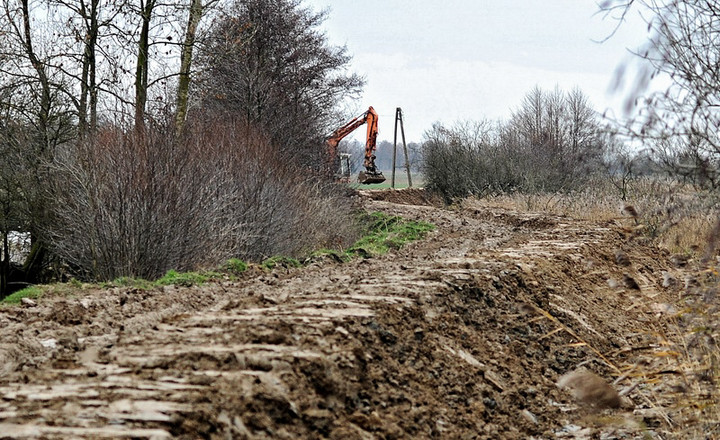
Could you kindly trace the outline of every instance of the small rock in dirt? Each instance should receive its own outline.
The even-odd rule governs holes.
[[[384,344],[392,345],[396,343],[398,338],[392,332],[382,329],[378,331],[378,334],[382,342],[386,343]]]
[[[245,357],[245,365],[247,369],[255,371],[272,371],[273,367],[272,362],[268,359],[262,356],[250,355]]]
[[[288,423],[290,420],[299,416],[296,405],[293,401],[289,400],[286,394],[274,389],[263,389],[253,395],[253,404],[257,410],[262,411],[269,415],[274,420],[283,423]]]
[[[77,334],[73,331],[69,331],[61,332],[58,339],[58,344],[62,347],[74,351],[79,351],[81,347],[79,343]]]
[[[524,315],[528,315],[536,313],[535,312],[535,307],[527,303],[520,303],[518,306],[518,312]]]
[[[483,428],[484,432],[491,438],[498,438],[499,434],[500,431],[498,426],[494,424],[485,424]]]
[[[488,397],[487,397],[483,399],[483,403],[487,409],[488,408],[491,409],[491,410],[496,408],[497,406],[497,402],[495,399]]]
[[[631,262],[627,254],[621,250],[615,250],[614,256],[615,258],[616,263],[622,266],[628,266],[632,263]]]
[[[352,424],[348,426],[339,426],[333,429],[328,437],[332,440],[363,440],[368,438],[372,438],[369,434],[361,430],[362,429]]]
[[[50,348],[53,349],[57,347],[57,340],[52,338],[48,339],[47,339],[39,341],[42,346],[46,348]]]
[[[496,374],[490,370],[484,370],[484,378],[499,391],[502,392],[507,388],[502,379]]]
[[[700,283],[697,278],[691,275],[689,275],[685,277],[684,282],[684,286],[686,290],[700,286]]]
[[[652,311],[658,316],[667,315],[673,315],[677,313],[677,309],[671,304],[665,303],[652,303],[650,306]]]
[[[621,399],[617,391],[602,378],[594,373],[584,369],[577,369],[562,376],[558,379],[557,386],[571,393],[575,399],[581,403],[595,407],[599,409],[612,408],[618,408],[621,404]]]
[[[623,274],[623,282],[626,287],[633,290],[641,290],[640,286],[634,278],[627,274]]]
[[[662,285],[665,288],[671,288],[676,286],[677,284],[677,280],[670,272],[664,271],[662,273],[663,278]]]
[[[382,419],[380,417],[374,410],[371,414],[367,415],[360,413],[355,413],[348,418],[353,423],[366,430],[371,431],[378,429],[383,425]]]
[[[271,297],[261,294],[260,297],[260,301],[261,301],[266,304],[277,305],[278,303],[278,301]]]
[[[577,425],[571,424],[563,426],[562,430],[555,433],[556,438],[589,438],[592,432],[592,428],[583,428]]]
[[[33,307],[37,306],[37,303],[33,300],[29,298],[25,297],[21,299],[21,304],[26,307]]]
[[[252,343],[259,344],[264,344],[279,345],[283,344],[288,343],[288,336],[278,331],[269,331],[257,334],[252,340]]]
[[[679,268],[687,266],[689,260],[689,256],[681,254],[675,254],[670,257],[670,259],[671,263],[675,266]]]
[[[528,387],[525,391],[525,395],[530,396],[535,396],[539,393],[538,392],[537,388],[530,386],[532,387]]]
[[[385,437],[388,439],[402,439],[407,437],[406,432],[396,423],[388,423],[385,427]]]
[[[525,409],[521,411],[521,416],[531,423],[535,424],[539,424],[537,418],[533,413],[526,409]]]
[[[375,321],[371,321],[366,325],[372,330],[376,331],[381,341],[389,345],[396,344],[398,337],[391,332],[383,328]]]
[[[322,409],[310,409],[303,412],[302,419],[310,426],[315,430],[323,432],[328,430],[334,419],[333,415],[330,411]]]
[[[242,420],[238,416],[234,416],[231,422],[230,416],[223,410],[217,417],[217,421],[223,425],[228,429],[234,434],[241,438],[251,438],[252,434],[247,428]]]

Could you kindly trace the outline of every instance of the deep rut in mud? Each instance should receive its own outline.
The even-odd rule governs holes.
[[[555,385],[560,376],[582,364],[610,381],[629,360],[623,350],[647,337],[640,329],[653,318],[652,304],[661,303],[673,293],[661,287],[662,271],[670,270],[667,255],[628,238],[622,228],[539,214],[522,214],[475,205],[452,209],[437,208],[422,192],[390,193],[365,193],[365,208],[432,222],[438,227],[428,238],[381,257],[356,260],[343,264],[327,259],[301,269],[281,268],[232,281],[197,287],[168,287],[147,291],[127,289],[79,290],[70,296],[43,297],[35,307],[12,307],[0,311],[0,438],[236,438],[259,439],[329,438],[334,439],[467,438],[552,438],[601,432],[580,430],[586,410]],[[632,393],[627,407],[611,411],[633,413]]]

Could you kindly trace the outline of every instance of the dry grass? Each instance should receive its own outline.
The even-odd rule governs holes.
[[[505,194],[484,199],[484,203],[496,207],[521,211],[542,212],[602,222],[609,221],[617,221],[620,225],[637,227],[642,230],[644,236],[652,239],[657,245],[674,253],[690,254],[704,251],[710,234],[717,220],[720,195],[706,192],[699,192],[687,185],[681,185],[668,180],[650,179],[639,179],[635,181],[625,202],[621,199],[618,191],[606,179],[597,179],[583,189],[568,193],[540,194]],[[627,207],[632,207],[629,213]]]
[[[671,304],[664,304],[644,326],[647,345],[623,348],[621,352],[634,354],[619,363],[618,380],[631,384],[635,398],[642,401],[641,409],[635,408],[633,418],[638,421],[637,429],[645,438],[720,439],[720,301],[720,264],[718,254],[720,227],[718,220],[720,195],[696,190],[670,181],[645,179],[634,182],[627,200],[623,201],[609,182],[597,181],[585,189],[568,194],[503,195],[484,199],[481,203],[497,208],[534,212],[544,212],[600,222],[611,222],[625,228],[636,230],[645,242],[665,249],[679,257],[673,277],[666,280],[666,287],[677,291],[677,299]],[[615,359],[612,353],[601,353],[607,359]],[[659,305],[648,302],[649,309]]]
[[[720,389],[717,384],[720,379],[720,346],[718,346],[720,325],[720,311],[717,300],[718,282],[717,272],[713,269],[703,271],[705,280],[697,280],[692,286],[680,289],[681,298],[646,327],[646,333],[649,344],[640,347],[627,347],[625,351],[631,351],[635,354],[623,368],[623,376],[636,387],[634,395],[643,402],[642,407],[634,411],[634,415],[644,422],[650,421],[654,432],[663,434],[665,438],[698,439],[720,439]]]

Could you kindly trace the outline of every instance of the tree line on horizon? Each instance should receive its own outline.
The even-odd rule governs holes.
[[[599,12],[608,20],[615,20],[618,27],[626,25],[624,18],[631,13],[642,13],[650,36],[640,48],[634,48],[635,59],[618,67],[613,87],[618,90],[629,90],[625,98],[630,117],[608,118],[593,111],[579,89],[571,92],[531,90],[508,121],[492,122],[485,120],[463,122],[449,127],[438,124],[426,132],[422,150],[426,184],[442,193],[447,200],[472,194],[483,195],[517,191],[525,192],[570,191],[582,186],[594,174],[600,173],[611,180],[622,199],[626,199],[630,180],[646,175],[665,176],[680,184],[715,193],[720,186],[720,56],[720,47],[716,44],[720,33],[719,3],[715,1],[694,0],[662,2],[639,0],[605,0],[599,4]],[[667,88],[651,88],[650,84],[660,76],[670,84]]]

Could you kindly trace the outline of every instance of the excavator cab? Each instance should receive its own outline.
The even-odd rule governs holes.
[[[364,160],[365,171],[361,172],[358,177],[359,184],[368,184],[381,183],[386,180],[382,173],[378,171],[375,165],[375,160],[376,140],[378,132],[378,116],[372,106],[363,115],[356,117],[343,126],[339,128],[327,139],[327,143],[330,148],[330,156],[333,161],[336,157],[340,157],[341,167],[340,177],[346,175],[343,167],[346,162],[347,166],[347,175],[349,181],[349,156],[338,155],[337,149],[339,142],[353,131],[363,124],[367,124],[367,131]]]
[[[350,182],[351,169],[350,162],[351,155],[347,153],[339,153],[339,165],[336,172],[335,176],[338,181],[346,183]]]

